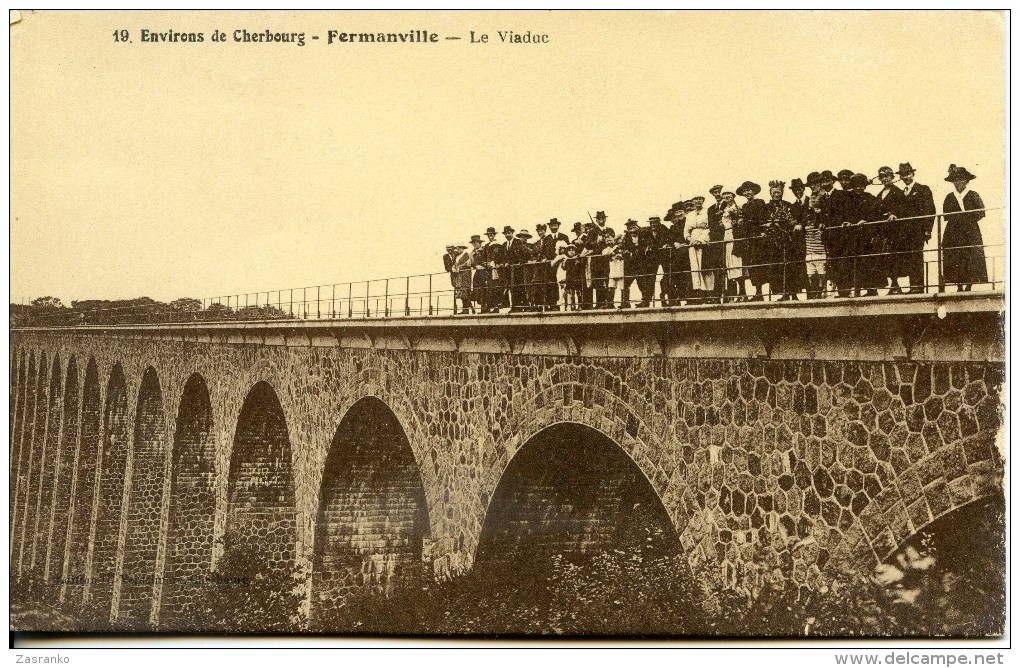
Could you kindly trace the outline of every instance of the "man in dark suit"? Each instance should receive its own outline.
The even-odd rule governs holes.
[[[486,231],[487,241],[484,245],[484,261],[488,271],[486,298],[483,312],[497,312],[505,306],[506,299],[507,274],[505,249],[502,243],[496,240],[496,229],[490,226]]]
[[[852,289],[852,268],[854,249],[850,247],[851,233],[845,228],[851,223],[848,209],[849,199],[849,179],[848,190],[839,190],[834,188],[835,178],[830,170],[825,170],[817,177],[820,186],[819,205],[819,213],[820,223],[823,227],[823,242],[826,251],[829,277],[832,281],[839,297],[850,297]]]
[[[874,261],[875,270],[883,269],[890,281],[890,294],[902,294],[897,282],[897,276],[907,275],[909,269],[907,265],[910,235],[905,233],[906,224],[895,222],[897,218],[906,217],[906,200],[900,188],[895,185],[895,174],[890,167],[884,166],[879,169],[877,177],[883,188],[878,194],[879,219],[887,222],[871,225],[872,253],[889,253],[886,257]]]
[[[554,271],[550,263],[556,257],[556,241],[552,235],[547,234],[547,225],[539,222],[536,226],[537,238],[531,245],[534,268],[534,283],[532,287],[533,296],[530,300],[533,310],[550,310],[557,305],[558,291]]]
[[[531,251],[528,242],[532,235],[526,230],[521,230],[514,237],[512,228],[508,227],[503,231],[507,238],[505,245],[507,253],[507,262],[510,272],[510,286],[511,312],[520,312],[529,310],[528,278],[530,269]],[[506,230],[510,230],[509,235]]]
[[[904,184],[903,193],[905,201],[904,216],[913,219],[904,222],[904,234],[908,240],[904,244],[905,250],[909,251],[901,269],[906,269],[910,287],[909,294],[923,293],[925,288],[924,244],[931,238],[936,211],[932,191],[928,186],[917,183],[914,179],[915,171],[909,162],[900,163],[897,173]]]
[[[722,195],[723,185],[714,185],[709,191],[716,201],[706,210],[709,224],[709,243],[703,248],[702,253],[703,270],[714,269],[714,284],[713,288],[708,296],[713,297],[721,296],[723,292],[725,283],[725,245],[724,241],[725,231],[722,220],[722,215],[720,210]]]
[[[621,299],[621,308],[630,308],[630,289],[635,280],[638,282],[638,288],[642,291],[641,302],[636,306],[640,308],[650,306],[649,295],[644,292],[647,287],[646,271],[647,265],[646,257],[648,250],[648,242],[645,230],[639,228],[636,220],[630,218],[626,223],[626,227],[620,247],[624,257],[624,281]]]
[[[549,235],[553,240],[554,248],[557,243],[561,241],[564,243],[570,243],[569,237],[565,234],[559,231],[561,223],[557,218],[551,218],[548,224]]]

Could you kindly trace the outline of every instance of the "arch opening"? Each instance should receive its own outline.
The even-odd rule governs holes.
[[[62,407],[62,425],[59,448],[54,466],[54,479],[53,502],[51,506],[51,537],[48,549],[48,571],[50,583],[62,580],[64,573],[65,549],[67,545],[68,531],[73,522],[63,523],[62,518],[70,518],[73,511],[71,503],[72,488],[78,444],[79,409],[80,405],[78,372],[76,359],[72,356],[69,360],[65,377]]]
[[[697,589],[671,518],[648,479],[622,448],[602,432],[577,423],[560,423],[538,432],[514,455],[495,489],[482,528],[472,579],[501,594],[507,620],[494,618],[492,632],[533,633],[553,626],[569,633],[621,634],[625,633],[680,634],[700,632],[704,620]],[[582,591],[587,605],[577,606]]]
[[[67,547],[66,589],[65,596],[73,605],[84,605],[84,591],[88,572],[88,553],[92,522],[92,517],[99,466],[101,429],[102,423],[100,387],[97,364],[91,357],[87,364],[83,386],[81,404],[80,433],[73,473],[71,493],[72,518]]]
[[[99,486],[95,528],[93,532],[93,552],[91,574],[89,581],[90,601],[88,607],[95,616],[94,622],[102,627],[109,621],[112,606],[118,547],[120,540],[124,490],[126,479],[129,443],[128,436],[128,413],[126,382],[122,367],[118,362],[113,368],[108,382],[103,417],[102,447],[98,469]]]
[[[20,483],[17,520],[15,561],[19,581],[29,574],[31,563],[31,546],[33,541],[37,507],[35,503],[38,496],[39,473],[42,465],[42,453],[45,446],[47,413],[48,372],[46,353],[40,353],[38,364],[33,382],[33,408],[23,457],[25,461]],[[31,577],[28,585],[31,589]]]
[[[27,472],[32,440],[34,434],[33,423],[35,411],[36,385],[36,363],[34,351],[29,353],[28,363],[23,385],[24,391],[21,414],[21,426],[18,440],[17,459],[15,465],[15,475],[12,487],[12,499],[10,533],[10,548],[12,575],[16,572],[19,555],[20,519],[26,494]]]
[[[203,583],[211,571],[216,498],[215,438],[213,432],[212,408],[208,388],[203,377],[196,373],[189,378],[183,391],[177,417],[171,464],[171,486],[162,600],[159,613],[160,624],[166,628],[183,629],[198,620]]]
[[[143,374],[135,417],[134,442],[130,455],[132,460],[129,498],[127,512],[127,523],[118,611],[118,620],[121,626],[143,626],[148,623],[152,612],[157,550],[161,523],[166,468],[167,428],[162,393],[158,376],[150,366]]]
[[[262,631],[281,631],[290,628],[292,616],[297,615],[302,597],[296,590],[296,554],[297,520],[291,449],[285,415],[275,390],[267,382],[261,381],[250,390],[241,409],[236,429],[229,471],[227,520],[222,556],[216,565],[217,573],[224,582],[245,581],[249,586],[231,588],[229,584],[219,588],[215,613],[222,623]]]
[[[358,401],[349,409],[335,432],[324,466],[316,520],[312,594],[313,614],[321,620],[337,610],[348,596],[359,594],[389,595],[398,589],[420,583],[426,574],[425,560],[429,557],[429,518],[421,476],[408,439],[397,418],[385,403],[373,396]]]

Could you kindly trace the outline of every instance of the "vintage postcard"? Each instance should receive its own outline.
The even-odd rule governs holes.
[[[10,17],[10,578],[12,643],[33,631],[404,638],[738,639],[969,638],[982,656],[1006,638],[1005,370],[1006,236],[1006,13],[1001,11],[500,11],[18,11]]]

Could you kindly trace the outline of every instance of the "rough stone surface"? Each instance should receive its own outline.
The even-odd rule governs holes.
[[[515,454],[551,425],[574,422],[605,435],[654,491],[696,575],[739,589],[776,577],[817,587],[842,567],[869,569],[930,522],[978,498],[1000,494],[1003,462],[995,441],[1001,422],[999,391],[1005,368],[1001,361],[865,360],[672,357],[647,344],[648,356],[586,357],[574,353],[536,354],[520,340],[488,346],[494,353],[370,346],[288,345],[83,333],[15,333],[12,343],[12,576],[47,583],[55,604],[87,609],[125,629],[149,619],[168,629],[186,615],[195,590],[171,581],[208,572],[220,557],[220,539],[252,541],[268,551],[275,565],[317,568],[311,588],[341,592],[354,585],[380,588],[425,562],[431,577],[444,578],[471,570],[498,487]],[[353,407],[368,397],[380,403],[395,421],[375,439],[338,428]],[[541,525],[542,518],[519,507],[560,494],[537,487],[507,496],[519,501],[513,520],[523,533]],[[591,514],[608,527],[613,517]],[[348,453],[328,462],[331,449]],[[605,498],[627,498],[610,490]]]

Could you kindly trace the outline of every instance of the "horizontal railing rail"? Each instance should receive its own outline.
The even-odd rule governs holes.
[[[813,285],[806,275],[812,261],[803,256],[804,231],[765,227],[760,235],[703,242],[668,243],[637,256],[616,252],[580,255],[563,261],[582,263],[565,278],[549,260],[491,266],[476,264],[470,269],[178,300],[176,305],[157,302],[102,308],[53,308],[12,319],[12,326],[77,327],[81,326],[277,320],[333,320],[439,316],[517,312],[549,312],[638,307],[670,308],[749,301],[798,301],[821,298],[847,298],[904,292],[937,293],[948,291],[947,279],[962,289],[1003,290],[1005,285],[1005,247],[1002,243],[944,247],[942,221],[959,215],[950,213],[818,227],[830,234],[824,261],[824,280]],[[934,247],[886,250],[898,242],[894,234],[870,234],[908,221],[933,222]],[[921,282],[900,286],[899,280],[921,271]],[[726,258],[737,246],[742,259],[727,266]],[[612,264],[613,259],[624,260],[622,275]],[[914,271],[906,272],[900,264],[912,260]],[[842,232],[838,244],[832,242],[832,231]],[[712,265],[701,265],[710,249]],[[1002,206],[979,211],[1002,211]],[[951,269],[947,277],[947,255]]]

